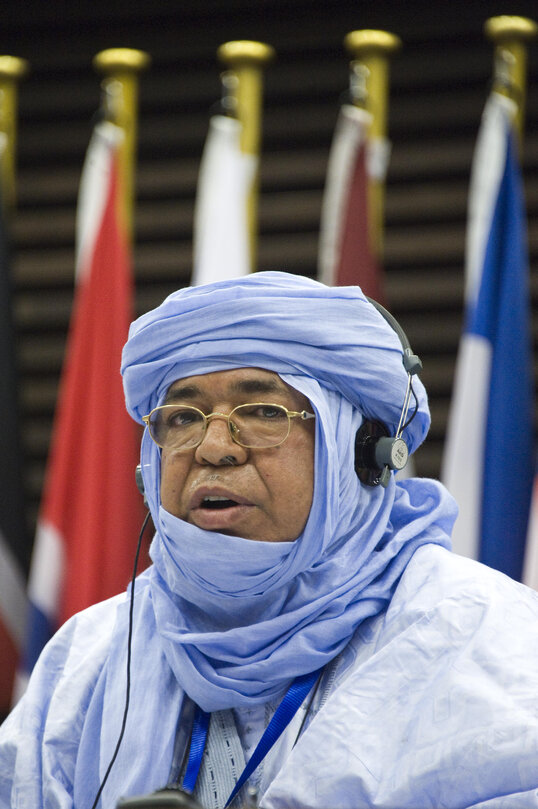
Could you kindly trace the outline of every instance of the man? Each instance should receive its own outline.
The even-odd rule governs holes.
[[[409,384],[399,337],[357,288],[328,288],[314,281],[280,273],[259,273],[245,278],[180,291],[132,325],[122,366],[128,411],[147,426],[140,451],[145,492],[156,531],[151,550],[153,565],[137,579],[133,604],[122,595],[73,617],[56,635],[37,664],[27,694],[0,731],[0,807],[114,807],[120,798],[151,793],[168,785],[189,790],[204,807],[224,807],[238,788],[237,802],[271,807],[453,807],[538,807],[538,596],[486,567],[450,554],[449,537],[457,511],[450,495],[436,481],[413,479],[397,484],[391,474],[385,486],[361,483],[366,420],[380,421],[396,437]],[[425,390],[414,380],[414,402],[402,433],[411,452],[423,441],[430,423]],[[131,653],[128,714],[118,747],[126,699],[126,661]]]

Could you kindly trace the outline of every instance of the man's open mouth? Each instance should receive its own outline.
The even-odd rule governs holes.
[[[236,501],[229,499],[225,497],[215,496],[208,496],[204,497],[199,507],[205,509],[217,510],[222,509],[230,508],[239,505]]]

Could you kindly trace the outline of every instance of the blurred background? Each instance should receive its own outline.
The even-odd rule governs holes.
[[[366,27],[388,30],[402,38],[402,48],[391,57],[388,132],[392,147],[387,179],[384,254],[387,305],[399,319],[424,364],[423,380],[430,393],[432,424],[430,437],[415,458],[419,475],[438,477],[463,311],[463,264],[467,201],[471,160],[482,112],[491,85],[493,50],[482,29],[487,18],[499,14],[537,15],[535,2],[361,2],[357,0],[205,0],[59,3],[27,0],[4,7],[0,32],[0,52],[28,59],[30,71],[20,83],[17,146],[17,210],[12,223],[13,300],[20,385],[24,481],[28,506],[28,546],[20,556],[28,561],[38,510],[74,289],[74,248],[76,199],[84,156],[100,104],[100,77],[91,66],[95,53],[110,47],[141,48],[151,56],[151,67],[140,76],[134,258],[137,314],[155,306],[170,292],[189,283],[191,273],[193,209],[199,165],[210,116],[221,96],[217,47],[228,40],[253,39],[273,45],[277,57],[264,71],[263,129],[260,172],[258,268],[316,276],[321,203],[330,144],[340,104],[349,84],[349,56],[342,45],[346,33]],[[528,87],[523,159],[529,232],[533,308],[538,309],[538,43],[529,46]]]

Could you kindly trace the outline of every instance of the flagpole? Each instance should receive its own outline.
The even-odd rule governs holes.
[[[535,38],[538,33],[538,25],[532,20],[524,17],[503,15],[489,18],[483,27],[487,36],[495,45],[494,54],[493,89],[497,92],[510,98],[516,105],[516,111],[514,124],[518,137],[520,152],[522,151],[525,114],[527,62],[527,50],[526,43]]]
[[[21,58],[5,55],[1,55],[0,60],[0,137],[2,141],[0,152],[0,173],[2,189],[2,198],[7,210],[14,210],[16,198],[15,161],[17,137],[17,111],[18,81],[28,72],[28,62]]]
[[[240,145],[242,153],[258,157],[260,152],[263,85],[263,68],[275,57],[275,49],[271,46],[257,41],[240,40],[223,43],[217,50],[218,60],[229,69],[224,77],[225,87],[228,93],[228,101],[232,104],[235,115],[242,125]],[[249,234],[251,267],[255,269],[258,226],[257,222],[258,212],[259,176],[257,172],[253,182],[248,205],[248,228]],[[230,82],[230,76],[236,80]]]
[[[352,101],[355,105],[367,110],[372,116],[370,136],[374,143],[382,144],[387,135],[389,76],[389,57],[402,46],[399,36],[380,30],[363,29],[349,32],[344,39],[344,46],[353,57],[350,64],[351,72],[351,91]],[[371,177],[369,183],[369,207],[371,218],[371,231],[372,247],[375,255],[380,259],[383,252],[385,177]]]
[[[94,57],[93,64],[95,69],[104,75],[103,84],[105,116],[124,131],[124,140],[119,151],[119,173],[120,193],[123,198],[123,203],[119,209],[124,212],[126,232],[131,243],[133,236],[133,228],[135,160],[137,139],[138,91],[138,75],[150,65],[150,55],[142,51],[128,48],[112,48],[100,52]]]

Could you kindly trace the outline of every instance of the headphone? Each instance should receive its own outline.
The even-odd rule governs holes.
[[[135,473],[135,479],[137,488],[139,492],[143,498],[144,506],[149,509],[149,506],[145,490],[142,474],[142,468],[140,463],[136,466]]]
[[[422,363],[419,357],[413,353],[408,339],[403,329],[393,315],[374,299],[366,297],[397,335],[401,344],[403,365],[407,373],[407,387],[395,436],[391,437],[387,426],[378,420],[365,420],[357,432],[355,439],[355,471],[362,483],[371,486],[387,486],[390,479],[391,470],[399,471],[405,467],[409,454],[408,446],[402,436],[403,431],[414,417],[418,409],[418,402],[412,387],[412,377],[422,369]],[[406,422],[411,394],[415,399],[415,410]]]

